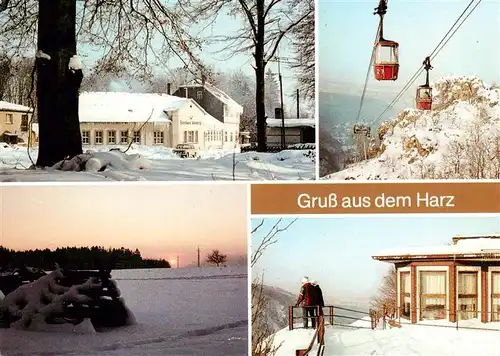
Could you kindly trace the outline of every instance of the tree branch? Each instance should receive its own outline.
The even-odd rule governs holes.
[[[251,267],[253,267],[264,252],[266,248],[273,244],[275,244],[278,240],[277,235],[282,232],[287,230],[298,218],[296,218],[289,223],[283,227],[280,226],[282,219],[280,218],[272,227],[264,237],[259,245],[251,257]],[[257,227],[253,229],[252,234],[256,231],[263,225],[264,221],[262,221]]]
[[[309,15],[311,11],[309,11],[304,15],[294,22],[289,25],[285,30],[281,31],[276,40],[274,44],[273,48],[271,52],[265,60],[266,63],[273,58],[278,48],[281,41],[288,32],[292,30],[292,29],[303,21]]]
[[[0,4],[0,13],[4,11],[8,8],[9,2],[11,0],[2,0]]]

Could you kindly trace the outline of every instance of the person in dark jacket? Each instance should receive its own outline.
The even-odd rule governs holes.
[[[318,283],[318,282],[313,280],[311,283],[313,291],[313,299],[314,305],[317,305],[319,310],[319,315],[323,315],[324,300],[323,297],[322,291]]]
[[[304,328],[308,329],[308,320],[310,316],[311,322],[312,328],[315,328],[316,323],[315,322],[315,315],[314,292],[313,287],[309,281],[308,277],[304,277],[302,280],[302,285],[298,299],[295,306],[299,306],[303,302],[303,318]]]

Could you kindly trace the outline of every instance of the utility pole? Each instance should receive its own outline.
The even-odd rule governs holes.
[[[282,77],[280,67],[280,57],[277,57],[278,69],[279,82],[280,90],[280,98],[281,118],[281,147],[283,151],[286,147],[285,133],[286,134],[285,128],[284,113],[283,92]]]
[[[179,268],[179,255],[177,255],[177,268]]]
[[[200,249],[198,246],[197,251],[197,257],[198,255],[197,264],[198,268],[200,268]]]
[[[188,98],[188,85],[187,81],[188,77],[188,69],[187,65],[185,66],[184,67],[184,76],[185,92],[185,97]]]
[[[272,62],[277,62],[278,66],[278,75],[280,88],[280,92],[281,124],[281,145],[283,149],[285,149],[286,144],[285,133],[286,135],[285,125],[284,110],[283,87],[281,69],[281,62],[285,63],[286,64],[293,64],[294,62],[289,58],[284,57],[280,57],[278,52],[278,54],[274,58],[269,61]]]
[[[301,118],[300,117],[300,108],[299,93],[299,89],[297,89],[296,92],[297,108],[297,119]]]

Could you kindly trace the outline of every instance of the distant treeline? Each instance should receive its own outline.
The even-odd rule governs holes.
[[[54,269],[56,263],[63,267],[70,267],[76,269],[97,269],[101,268],[122,269],[153,268],[169,268],[171,267],[168,261],[160,259],[143,259],[138,249],[132,250],[124,248],[110,248],[106,249],[100,246],[86,247],[65,247],[54,250],[47,249],[39,250],[16,251],[0,246],[0,266],[15,268],[23,265],[50,270]]]

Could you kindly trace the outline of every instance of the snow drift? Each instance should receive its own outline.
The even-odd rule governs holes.
[[[494,323],[484,324],[476,319],[461,321],[462,328],[456,329],[456,324],[440,321],[427,321],[426,323],[412,324],[403,323],[401,328],[390,328],[384,329],[380,327],[374,330],[366,327],[370,322],[365,319],[361,319],[351,324],[352,328],[339,328],[328,325],[325,328],[325,356],[340,355],[392,355],[396,356],[403,355],[427,356],[440,355],[445,356],[492,355],[498,355],[498,336],[500,323]],[[274,343],[280,346],[275,356],[285,356],[294,354],[295,350],[305,348],[311,341],[315,330],[307,329],[296,329],[291,331],[284,329],[274,334]],[[316,354],[317,350],[316,344],[311,351],[312,356]]]
[[[373,143],[374,158],[353,165],[344,170],[325,177],[327,179],[361,179],[374,180],[397,179],[482,179],[500,178],[500,89],[495,86],[486,86],[484,82],[475,76],[456,76],[442,78],[433,84],[433,107],[431,111],[408,109],[401,111],[395,118],[384,123],[378,129],[380,144]]]

